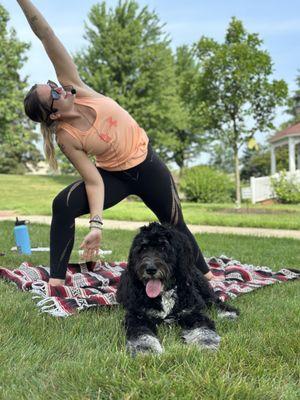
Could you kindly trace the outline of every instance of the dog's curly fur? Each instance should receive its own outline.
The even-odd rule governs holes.
[[[157,353],[161,353],[163,349],[157,337],[157,325],[164,320],[170,321],[175,320],[183,329],[182,335],[185,343],[193,343],[205,348],[217,349],[220,339],[215,330],[215,323],[204,312],[207,307],[214,305],[221,311],[220,315],[234,319],[238,314],[238,310],[220,301],[215,294],[207,280],[202,273],[195,265],[192,249],[188,238],[171,225],[165,224],[152,223],[148,226],[142,227],[134,239],[130,250],[127,269],[122,275],[117,294],[117,301],[126,308],[125,326],[127,339],[127,347],[132,354],[151,351]],[[153,279],[160,280],[162,284],[162,292],[154,298],[148,296],[146,290],[146,282]]]

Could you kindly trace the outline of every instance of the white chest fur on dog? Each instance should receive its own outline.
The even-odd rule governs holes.
[[[161,297],[161,302],[163,310],[150,309],[146,310],[146,313],[151,317],[164,319],[170,314],[174,307],[177,297],[176,288],[170,290],[163,293]]]

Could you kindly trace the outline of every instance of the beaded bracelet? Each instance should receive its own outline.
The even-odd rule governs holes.
[[[93,228],[97,228],[98,229],[103,230],[103,226],[100,224],[91,223],[90,225],[90,229]]]

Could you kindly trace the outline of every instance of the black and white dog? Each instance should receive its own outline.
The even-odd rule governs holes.
[[[162,353],[163,349],[157,337],[157,325],[164,320],[168,322],[175,321],[182,327],[182,338],[188,344],[195,344],[203,348],[217,349],[220,342],[220,337],[216,332],[214,323],[204,312],[207,307],[215,305],[221,317],[235,318],[239,314],[238,310],[220,301],[215,294],[207,280],[202,273],[195,265],[192,249],[188,238],[171,225],[152,223],[148,226],[143,227],[134,239],[130,251],[127,268],[122,275],[117,294],[117,301],[126,308],[125,326],[127,339],[127,348],[133,356],[138,352],[147,352]]]

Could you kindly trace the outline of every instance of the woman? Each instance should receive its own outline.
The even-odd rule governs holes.
[[[29,0],[17,0],[23,11],[33,31],[41,41],[55,69],[61,87],[50,81],[45,84],[34,85],[24,100],[25,112],[33,121],[40,122],[44,141],[45,155],[51,167],[56,168],[53,137],[63,152],[81,175],[82,179],[69,186],[57,195],[53,202],[50,238],[50,285],[63,285],[70,255],[74,244],[75,218],[90,212],[90,231],[80,246],[84,251],[83,257],[88,260],[93,258],[98,252],[102,236],[102,211],[118,203],[131,194],[138,195],[155,214],[161,222],[171,223],[190,237],[197,265],[209,280],[213,277],[193,236],[188,229],[184,221],[178,195],[170,172],[153,151],[145,132],[127,112],[111,99],[96,92],[81,81],[76,67],[72,59],[43,16]],[[96,165],[90,161],[88,154],[95,156]]]

